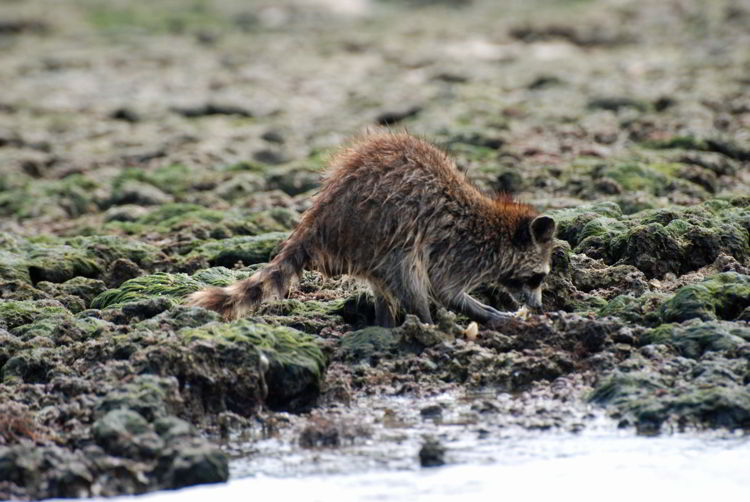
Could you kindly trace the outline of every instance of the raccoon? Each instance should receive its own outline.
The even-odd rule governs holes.
[[[417,315],[422,322],[432,323],[431,304],[442,305],[483,324],[501,323],[511,317],[477,300],[468,294],[483,282],[503,285],[516,299],[539,312],[542,307],[542,284],[550,269],[550,259],[556,224],[552,217],[540,214],[530,206],[507,195],[488,196],[471,184],[447,154],[424,140],[405,133],[382,132],[364,136],[334,156],[329,171],[311,208],[304,213],[300,223],[270,263],[249,278],[223,288],[210,288],[191,294],[187,303],[217,311],[227,319],[236,319],[267,299],[285,297],[293,282],[306,267],[330,276],[346,274],[367,280],[375,296],[375,323],[387,327],[394,326],[400,312]]]

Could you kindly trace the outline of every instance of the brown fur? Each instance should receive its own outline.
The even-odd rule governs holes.
[[[191,295],[189,303],[218,311],[229,319],[238,317],[269,297],[284,297],[294,279],[307,267],[330,275],[348,274],[368,280],[376,296],[376,322],[387,326],[393,325],[398,309],[417,314],[424,322],[431,322],[430,303],[436,302],[459,311],[480,322],[499,321],[508,316],[473,299],[468,292],[482,283],[502,283],[517,294],[521,293],[532,307],[541,307],[541,281],[548,272],[554,221],[506,195],[488,197],[471,184],[445,153],[425,141],[403,133],[377,133],[362,138],[333,157],[331,168],[313,205],[304,215],[300,224],[268,266],[247,279],[225,288],[211,288]]]

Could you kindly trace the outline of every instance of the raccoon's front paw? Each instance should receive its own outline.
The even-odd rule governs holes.
[[[509,313],[499,313],[493,316],[487,323],[485,323],[488,328],[493,330],[502,331],[507,329],[512,326],[519,324],[522,320],[515,316],[515,314]]]

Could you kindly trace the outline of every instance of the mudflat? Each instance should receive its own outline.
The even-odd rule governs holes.
[[[750,14],[746,1],[633,1],[347,0],[117,2],[24,0],[2,2],[0,15],[0,498],[32,499],[137,493],[227,480],[231,472],[253,473],[253,456],[341,451],[328,470],[345,474],[353,465],[346,453],[356,449],[362,470],[369,465],[433,465],[462,461],[440,437],[422,439],[423,424],[450,421],[482,438],[510,429],[578,433],[601,417],[636,436],[709,430],[732,435],[750,429]],[[500,329],[467,330],[469,319],[446,310],[434,311],[435,325],[411,317],[394,329],[374,328],[374,300],[364,284],[307,272],[287,299],[265,304],[243,319],[225,323],[215,313],[183,305],[184,297],[207,286],[224,286],[249,276],[269,261],[311,203],[330,155],[350,137],[379,126],[409,131],[443,147],[481,190],[511,193],[558,221],[557,241],[543,295],[546,314],[522,317]],[[502,289],[487,285],[476,296],[503,311],[518,307]],[[278,452],[252,446],[274,437]],[[289,474],[289,464],[278,462],[279,473]]]

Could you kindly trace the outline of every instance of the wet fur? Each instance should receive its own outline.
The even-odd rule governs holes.
[[[425,141],[404,133],[380,133],[363,137],[336,155],[313,205],[303,216],[302,221],[269,265],[249,278],[225,288],[210,288],[191,295],[189,303],[215,310],[228,319],[236,318],[268,298],[287,296],[290,285],[306,267],[331,276],[347,274],[368,280],[376,297],[376,323],[392,326],[400,309],[418,315],[423,322],[431,322],[430,304],[435,302],[461,312],[480,322],[498,320],[505,315],[471,298],[467,293],[482,283],[505,283],[522,274],[548,273],[554,222],[550,217],[539,217],[534,209],[505,195],[490,198],[472,185],[445,153]]]

